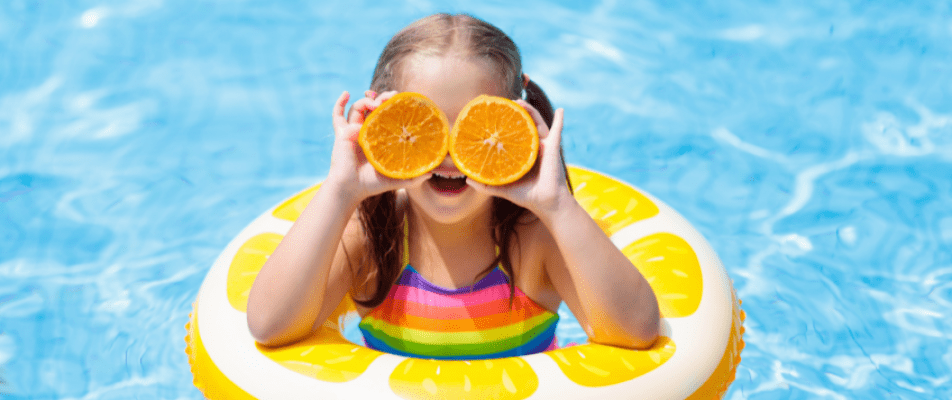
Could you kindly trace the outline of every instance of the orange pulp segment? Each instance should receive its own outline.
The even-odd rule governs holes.
[[[422,175],[439,165],[444,159],[448,149],[449,122],[437,105],[421,94],[410,92],[404,92],[396,95],[386,101],[368,115],[359,132],[358,141],[368,161],[377,171],[386,176],[397,179],[408,179]]]
[[[449,151],[458,169],[468,177],[480,183],[491,185],[502,185],[516,181],[528,172],[533,166],[536,160],[539,148],[539,137],[534,121],[527,111],[514,101],[499,97],[481,95],[468,103],[460,112],[450,133]]]

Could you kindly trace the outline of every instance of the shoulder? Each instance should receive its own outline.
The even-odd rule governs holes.
[[[351,295],[356,298],[367,299],[371,298],[377,290],[379,268],[377,268],[370,247],[371,245],[358,208],[352,216],[345,231],[345,239],[341,241],[348,256],[350,272],[353,278],[351,290]],[[404,215],[409,204],[405,191],[399,190],[396,195],[394,207],[397,215]],[[365,315],[370,310],[355,303],[361,316]]]
[[[515,238],[511,243],[513,253],[517,256],[514,261],[518,263],[520,270],[534,276],[544,272],[544,266],[547,253],[553,250],[551,245],[555,243],[549,231],[539,218],[528,212],[520,218],[519,221],[515,226]]]
[[[350,217],[344,233],[343,243],[348,246],[347,250],[351,251],[351,246],[362,254],[367,252],[368,241],[367,236],[360,212],[359,207]],[[396,191],[396,197],[395,206],[397,215],[404,214],[408,205],[408,200],[404,190]]]
[[[520,217],[519,221],[515,226],[515,232],[516,236],[512,242],[514,247],[513,250],[519,254],[521,264],[523,269],[539,269],[534,273],[543,273],[544,267],[548,253],[554,251],[558,252],[556,244],[550,232],[540,219],[530,212]]]
[[[549,250],[548,246],[556,244],[554,239],[548,229],[537,216],[530,212],[526,212],[519,220],[515,227],[520,244],[526,245],[527,250],[531,250],[542,251]]]

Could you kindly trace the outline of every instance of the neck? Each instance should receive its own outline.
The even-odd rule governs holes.
[[[491,231],[491,203],[487,202],[487,205],[471,215],[456,221],[447,222],[435,220],[414,207],[410,206],[408,219],[410,224],[410,263],[429,281],[442,287],[457,288],[473,284],[491,262],[495,255]]]
[[[418,238],[423,238],[426,242],[430,242],[441,248],[471,247],[485,243],[492,243],[491,234],[491,202],[487,202],[485,206],[481,208],[473,214],[455,221],[437,221],[411,205],[409,216],[411,231],[417,230],[417,234],[411,236]]]

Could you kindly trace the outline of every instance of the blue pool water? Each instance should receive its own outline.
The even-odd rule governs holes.
[[[747,313],[746,349],[727,399],[951,398],[952,394],[952,48],[952,7],[949,2],[792,1],[602,2],[543,1],[439,4],[423,0],[388,6],[357,0],[326,6],[307,1],[264,2],[157,0],[74,1],[4,0],[0,8],[0,397],[12,399],[198,399],[184,352],[183,327],[205,273],[229,239],[261,212],[326,175],[331,144],[330,109],[341,90],[364,91],[380,50],[392,34],[411,21],[436,11],[471,12],[509,32],[523,51],[526,70],[566,112],[565,148],[567,160],[640,185],[681,212],[711,241],[732,277]],[[559,333],[565,338],[579,337],[580,331],[566,324]]]

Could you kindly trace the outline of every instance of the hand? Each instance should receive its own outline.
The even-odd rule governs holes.
[[[568,188],[564,165],[560,152],[561,134],[564,110],[560,109],[555,111],[552,128],[550,130],[537,110],[524,100],[515,101],[528,111],[535,122],[540,138],[540,146],[539,155],[533,168],[524,176],[517,181],[510,184],[499,186],[486,185],[467,179],[467,184],[471,185],[478,191],[491,195],[504,198],[520,206],[528,209],[541,218],[559,208],[563,201],[573,199],[571,193]]]
[[[365,92],[365,97],[354,103],[345,119],[344,110],[350,96],[345,90],[338,99],[333,109],[332,117],[335,134],[335,139],[331,157],[331,164],[327,182],[338,185],[340,191],[354,202],[359,202],[368,197],[388,191],[421,184],[427,177],[426,175],[411,179],[404,180],[390,178],[380,174],[367,160],[358,142],[358,134],[367,115],[396,94],[395,90],[378,95],[370,91]]]

